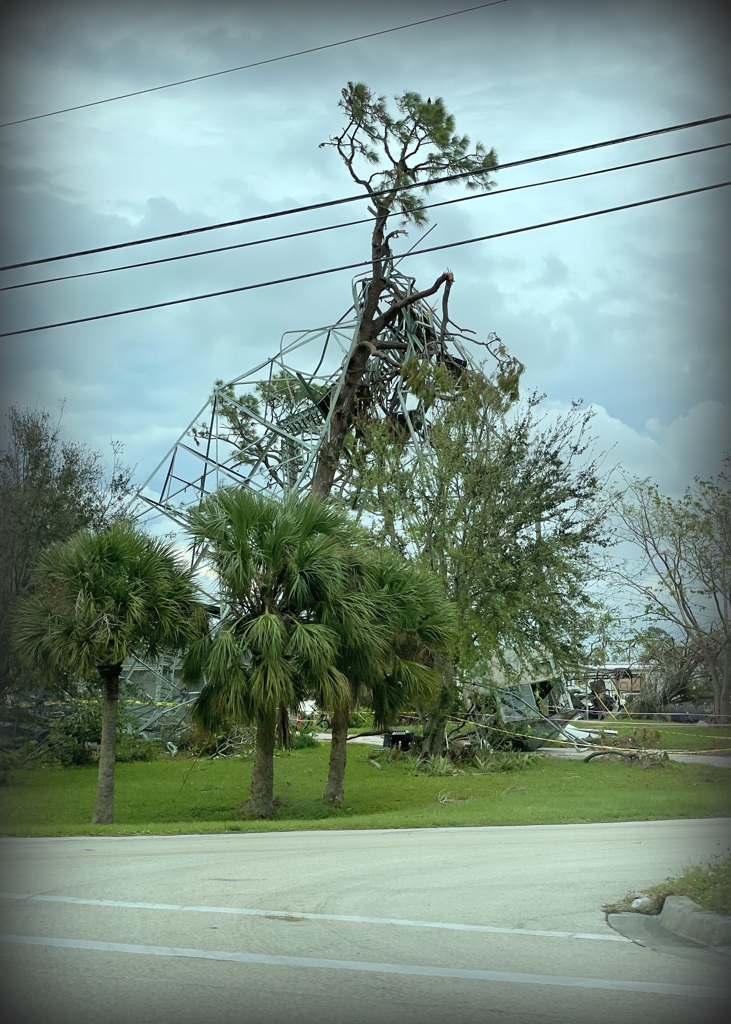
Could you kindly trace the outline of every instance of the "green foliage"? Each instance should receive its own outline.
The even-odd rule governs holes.
[[[348,728],[360,731],[365,731],[374,728],[373,713],[363,708],[351,708],[348,719]]]
[[[279,422],[291,415],[312,410],[312,406],[328,399],[328,388],[307,381],[283,369],[268,381],[256,383],[254,392],[237,390],[232,384],[226,384],[218,378],[214,383],[213,401],[219,420],[219,438],[234,446],[236,461],[245,467],[260,465],[267,452],[266,433],[259,422],[261,418],[269,422]],[[198,448],[207,445],[212,438],[210,423],[203,422],[191,427],[191,439]],[[281,474],[281,467],[267,460],[263,466],[279,489],[286,483]]]
[[[649,627],[642,637],[650,642],[652,656],[662,669],[663,685],[687,681],[700,664],[714,692],[714,710],[720,721],[731,720],[731,605],[728,599],[731,570],[731,451],[725,455],[721,472],[709,480],[696,479],[679,500],[666,497],[651,480],[628,480],[625,492],[617,497],[620,536],[633,544],[641,560],[614,573],[619,586],[642,600]]]
[[[432,776],[449,776],[463,774],[463,773],[450,758],[442,755],[433,755],[417,763],[417,769],[427,775]]]
[[[366,700],[372,710],[374,728],[388,727],[402,709],[434,698],[451,663],[454,647],[456,626],[453,606],[445,600],[443,587],[434,575],[390,549],[376,548],[360,554],[359,586],[371,605],[383,635],[384,647],[374,660],[371,652],[365,651],[360,636],[343,653],[342,668],[350,680],[352,702]]]
[[[318,746],[319,742],[313,733],[308,730],[300,730],[291,737],[290,746],[290,750],[299,750]]]
[[[716,856],[706,862],[688,867],[678,876],[671,877],[656,885],[649,887],[641,893],[630,892],[621,900],[603,907],[605,913],[618,913],[632,911],[647,915],[660,914],[667,896],[683,896],[689,898],[705,911],[731,916],[731,856]],[[631,906],[638,897],[643,897],[643,903],[636,907]]]
[[[201,640],[185,655],[185,671],[197,678],[205,672],[206,682],[193,710],[198,721],[214,729],[221,720],[253,722],[274,718],[279,708],[296,708],[304,699],[313,699],[320,708],[332,711],[344,701],[367,695],[372,702],[377,722],[389,721],[395,709],[438,684],[436,669],[428,662],[450,643],[451,613],[434,579],[393,552],[365,548],[362,535],[343,511],[313,499],[287,498],[282,502],[232,489],[220,491],[190,515],[191,531],[197,541],[205,541],[223,588],[224,604],[229,610],[216,633]]]
[[[52,721],[47,740],[26,748],[20,762],[33,766],[40,764],[68,767],[93,764],[96,760],[102,732],[102,711],[101,702],[97,700],[88,700],[73,705],[66,709],[63,716]],[[157,759],[162,751],[162,744],[133,734],[133,719],[121,709],[117,719],[117,733],[115,749],[116,762],[149,761]]]
[[[3,738],[0,742],[0,786],[6,785],[12,780],[14,773],[24,762],[35,746],[32,742],[25,744],[20,748],[16,745],[10,743]]]
[[[336,712],[367,696],[377,724],[388,722],[399,708],[434,691],[440,678],[437,660],[451,643],[452,614],[435,579],[393,552],[366,546],[366,536],[340,506],[290,494],[280,501],[239,489],[220,489],[189,514],[189,529],[195,541],[206,546],[210,563],[217,573],[226,611],[217,629],[189,647],[182,662],[188,679],[206,679],[192,710],[196,722],[213,731],[224,721],[257,725],[257,756],[249,805],[251,813],[271,815],[273,730],[307,699],[326,712]]]
[[[398,211],[405,222],[411,221],[418,226],[425,224],[427,219],[419,193],[424,195],[431,191],[430,179],[460,173],[466,174],[460,181],[470,190],[482,188],[486,191],[495,186],[490,176],[497,164],[497,155],[494,149],[487,150],[479,141],[473,148],[468,136],[455,133],[455,118],[449,114],[441,97],[424,100],[417,92],[407,91],[395,99],[396,115],[390,114],[385,97],[375,95],[365,84],[350,82],[342,91],[339,105],[345,114],[346,124],[341,133],[320,146],[334,146],[354,180],[370,191],[390,190],[386,195],[374,198],[378,211]],[[421,183],[421,188],[403,191],[404,186]]]
[[[650,625],[635,636],[632,642],[637,662],[643,666],[644,684],[641,692],[628,702],[627,708],[632,714],[662,713],[668,704],[680,702],[699,703],[712,692],[710,682],[703,668],[703,660],[698,646],[689,636],[677,637],[656,626]]]
[[[158,741],[144,738],[125,731],[118,735],[115,751],[115,758],[118,763],[126,763],[140,761],[148,762],[157,760],[161,755],[164,749],[162,743]]]
[[[540,755],[533,753],[527,753],[515,751],[491,750],[472,753],[471,757],[467,763],[479,773],[505,773],[517,771],[524,771],[538,763],[540,759]]]
[[[312,695],[323,709],[335,707],[347,693],[347,682],[335,665],[339,638],[346,629],[353,637],[364,624],[356,594],[347,602],[341,602],[346,586],[342,544],[349,527],[343,512],[316,501],[290,497],[281,502],[234,488],[224,489],[206,499],[200,509],[189,513],[190,532],[197,541],[206,543],[211,564],[218,574],[226,613],[215,633],[207,635],[189,649],[184,658],[184,671],[189,679],[205,677],[205,684],[193,709],[196,721],[215,731],[223,721],[257,723],[275,720],[279,708],[293,708]],[[332,626],[337,616],[340,633]]]
[[[731,916],[731,856],[718,856],[701,865],[688,867],[681,875],[671,878],[653,889],[664,893],[664,895],[681,895],[686,896],[695,902],[704,910]]]
[[[18,661],[11,646],[11,624],[20,597],[28,591],[33,566],[42,552],[52,544],[67,539],[82,528],[98,528],[121,516],[130,493],[130,471],[120,463],[121,446],[112,444],[112,464],[108,468],[101,454],[80,443],[65,441],[61,433],[60,420],[54,424],[48,411],[11,406],[5,419],[0,456],[0,692],[11,687],[30,689],[49,682],[47,678]]]
[[[101,666],[117,666],[133,654],[154,657],[162,651],[178,651],[200,634],[208,618],[198,598],[193,575],[163,542],[149,537],[127,523],[115,523],[97,532],[82,531],[68,541],[50,546],[41,556],[32,576],[32,592],[19,604],[13,641],[21,657],[51,673],[66,673],[73,678],[95,679]]]
[[[634,728],[630,732],[621,734],[611,739],[609,745],[617,747],[643,749],[660,747],[661,743],[661,733],[657,730],[646,728]]]
[[[458,661],[460,673],[468,680],[484,671],[492,656],[510,650],[522,658],[534,659],[537,651],[555,667],[582,661],[584,642],[594,631],[602,611],[590,597],[589,586],[598,573],[596,550],[609,543],[606,525],[607,496],[603,490],[598,457],[592,456],[591,415],[577,404],[568,414],[551,418],[540,410],[541,396],[534,394],[516,407],[486,373],[473,374],[458,401],[438,394],[429,417],[429,455],[414,471],[383,445],[360,465],[360,494],[373,496],[367,512],[380,517],[380,540],[400,549],[414,549],[431,571],[441,578],[458,611]]]
[[[250,758],[254,752],[255,730],[229,721],[221,723],[220,728],[213,732],[192,721],[182,735],[176,737],[175,744],[178,750],[189,757],[198,758],[210,758],[227,757]]]
[[[101,702],[89,702],[73,709],[62,718],[55,721],[51,727],[47,744],[39,751],[41,760],[52,763],[57,763],[65,767],[77,765],[91,764],[95,758],[90,744],[98,746],[101,740]]]
[[[61,673],[75,680],[95,680],[105,700],[104,725],[100,739],[98,789],[93,821],[107,824],[113,820],[115,753],[116,738],[114,728],[122,663],[131,655],[154,657],[163,652],[178,652],[201,635],[209,623],[206,608],[198,599],[193,572],[184,566],[170,548],[127,523],[119,521],[96,532],[82,531],[66,542],[53,545],[42,554],[31,578],[31,592],[19,602],[14,627],[14,646],[23,661],[52,675]],[[76,756],[72,748],[64,756]]]

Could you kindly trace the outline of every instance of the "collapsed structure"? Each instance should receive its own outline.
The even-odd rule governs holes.
[[[142,517],[149,525],[159,518],[184,527],[186,511],[224,484],[277,495],[311,492],[321,454],[330,439],[334,414],[356,348],[361,344],[361,326],[368,296],[369,278],[365,275],[352,279],[352,305],[333,325],[283,334],[277,354],[229,381],[217,381],[209,397],[139,488],[136,497],[146,510]],[[392,319],[368,357],[360,384],[365,419],[387,425],[392,437],[399,437],[402,465],[417,474],[421,461],[429,457],[429,419],[425,402],[409,386],[409,369],[420,362],[443,363],[450,374],[479,370],[459,332],[451,331],[444,295],[441,314],[416,292],[416,280],[389,266],[384,301],[399,305],[398,316]],[[503,679],[496,662],[482,682],[498,690],[503,721],[530,727],[534,747],[542,736],[570,738],[558,720],[573,708],[556,673],[536,677],[524,668]],[[125,665],[124,678],[136,684],[140,700],[134,707],[141,728],[154,735],[164,724],[178,722],[195,695],[185,689],[173,661],[145,664],[135,660]],[[357,507],[358,491],[354,463],[347,457],[340,460],[331,491]],[[485,723],[475,710],[480,682],[465,691],[466,712],[477,727]],[[538,707],[548,693],[561,706]],[[216,605],[215,581],[210,581],[209,597]],[[194,552],[194,557],[201,561],[203,552]]]
[[[277,354],[229,381],[218,381],[208,398],[137,491],[135,502],[146,510],[139,517],[150,526],[161,519],[183,527],[186,511],[222,485],[237,485],[258,492],[307,494],[311,490],[319,456],[331,430],[333,414],[359,334],[370,282],[365,274],[352,280],[352,305],[333,325],[283,334]],[[476,364],[460,337],[449,331],[445,308],[441,317],[423,298],[404,303],[417,294],[416,281],[390,266],[385,297],[403,304],[375,352],[368,358],[361,386],[368,391],[369,414],[387,425],[403,440],[403,461],[414,473],[428,453],[428,419],[423,401],[410,392],[405,368],[418,359],[440,359],[453,368],[477,370]],[[174,709],[191,699],[170,664],[149,665],[133,661],[125,665],[124,678],[137,682],[151,698],[148,717],[140,714],[140,722],[151,730],[180,714]],[[353,483],[353,466],[342,459],[332,492],[344,496]],[[218,600],[214,584],[208,592],[213,604]]]

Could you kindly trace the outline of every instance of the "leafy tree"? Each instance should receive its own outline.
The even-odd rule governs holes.
[[[94,529],[105,525],[121,515],[129,495],[130,471],[121,465],[119,445],[113,444],[112,468],[107,468],[101,455],[82,444],[63,440],[59,423],[53,423],[48,412],[35,409],[22,410],[13,405],[7,413],[0,462],[0,692],[22,684],[30,686],[37,681],[22,675],[21,667],[12,652],[10,640],[10,620],[19,597],[27,591],[32,568],[42,551],[52,543],[65,540],[83,528]]]
[[[404,347],[399,328],[407,312],[444,287],[442,299],[442,329],[439,335],[425,321],[421,326],[424,356],[427,361],[439,361],[458,370],[461,361],[449,352],[444,338],[448,323],[448,300],[454,274],[447,270],[427,289],[403,293],[390,275],[392,264],[391,242],[410,224],[421,227],[427,219],[422,198],[432,190],[431,179],[456,174],[467,189],[493,188],[491,174],[497,163],[496,153],[478,143],[471,149],[469,137],[455,133],[455,122],[441,98],[425,100],[415,92],[406,92],[396,99],[397,115],[390,114],[385,98],[375,96],[365,84],[349,82],[339,101],[347,122],[341,132],[320,145],[334,147],[354,182],[370,196],[372,204],[371,262],[370,277],[362,282],[363,306],[356,337],[334,399],[329,433],[320,450],[312,486],[313,493],[325,498],[332,491],[346,438],[358,417],[373,404],[371,390],[364,378],[370,359],[378,362],[382,374],[399,377],[402,366],[391,357]],[[504,359],[505,373],[515,373],[516,361]],[[400,218],[401,227],[390,231],[392,218]]]
[[[648,479],[630,481],[619,505],[620,536],[634,545],[641,558],[640,565],[626,565],[615,572],[620,585],[641,598],[648,622],[670,630],[687,641],[691,650],[696,653],[711,680],[714,694],[714,712],[720,721],[729,721],[731,685],[731,452],[725,455],[721,472],[709,480],[695,479],[679,500],[661,494],[656,484]]]
[[[53,544],[43,552],[31,577],[31,591],[20,600],[14,625],[14,644],[20,656],[48,674],[66,673],[73,679],[96,680],[103,697],[102,723],[97,791],[92,823],[104,824],[113,822],[115,750],[120,676],[124,660],[133,655],[154,657],[163,652],[181,652],[203,631],[208,614],[198,599],[193,575],[167,546],[122,521],[96,531],[81,531],[65,542]]]
[[[420,396],[410,425],[404,420],[403,397],[422,390],[422,378],[436,369],[457,389],[467,364],[457,340],[467,337],[449,317],[448,302],[454,276],[447,270],[428,288],[417,291],[415,282],[394,273],[391,242],[411,225],[421,227],[427,220],[424,198],[433,189],[433,180],[453,176],[468,189],[491,189],[497,154],[455,132],[455,122],[441,98],[425,100],[412,91],[396,98],[396,114],[363,83],[350,83],[342,92],[340,105],[346,117],[342,131],[321,145],[335,149],[354,182],[371,198],[372,222],[369,272],[358,283],[356,336],[341,370],[324,383],[309,382],[296,372],[285,371],[247,394],[217,385],[215,399],[218,422],[216,437],[234,445],[236,460],[258,472],[267,486],[289,490],[300,467],[293,447],[261,426],[263,421],[273,422],[315,444],[325,420],[328,428],[318,450],[310,491],[320,497],[339,495],[353,507],[358,500],[352,486],[352,465],[358,451],[367,450],[367,432],[377,422],[396,440],[407,439],[429,403]],[[523,367],[492,334],[484,345],[496,363],[496,384],[507,393],[515,391]],[[210,426],[202,423],[192,432],[195,443],[209,445],[213,439]],[[441,321],[425,300],[441,291]],[[406,351],[417,353],[406,367]]]
[[[636,659],[643,668],[645,677],[641,698],[648,710],[660,712],[668,704],[681,701],[695,701],[700,690],[707,682],[700,678],[703,666],[702,659],[696,647],[687,636],[678,637],[657,626],[651,625],[635,637],[633,644],[637,650]],[[637,701],[633,701],[632,708],[637,710]]]
[[[608,497],[603,490],[599,458],[592,454],[591,414],[577,405],[568,413],[551,420],[540,412],[541,396],[535,394],[518,404],[487,375],[477,372],[466,375],[457,400],[451,389],[441,393],[432,376],[435,400],[430,412],[429,445],[416,470],[405,471],[394,445],[376,439],[359,467],[361,494],[370,496],[370,513],[377,515],[383,542],[418,557],[441,580],[458,613],[458,645],[452,678],[437,703],[424,711],[427,750],[438,754],[443,744],[443,727],[454,701],[453,682],[489,681],[492,662],[496,657],[507,677],[514,673],[515,655],[524,665],[547,660],[555,669],[585,661],[584,643],[595,631],[602,611],[589,594],[596,571],[597,548],[608,543],[605,526]]]

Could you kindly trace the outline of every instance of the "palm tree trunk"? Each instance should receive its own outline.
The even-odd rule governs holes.
[[[109,824],[113,822],[114,806],[115,765],[119,683],[122,665],[118,664],[110,666],[101,666],[99,672],[103,686],[102,725],[99,755],[98,776],[95,808],[92,819],[92,824]]]
[[[344,801],[344,778],[346,766],[348,725],[349,717],[349,705],[347,703],[334,711],[331,724],[331,744],[328,777],[323,798],[325,802],[340,807]]]
[[[274,753],[276,733],[276,720],[264,721],[259,720],[256,729],[256,740],[249,799],[244,806],[244,812],[257,818],[268,819],[273,818],[274,808],[273,788],[274,774]]]

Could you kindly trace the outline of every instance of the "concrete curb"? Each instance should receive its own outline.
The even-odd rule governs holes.
[[[731,947],[731,918],[712,912],[703,911],[699,906],[687,897],[679,896],[668,896],[664,902],[662,911],[658,916],[658,921],[663,928],[683,938],[712,947]]]

